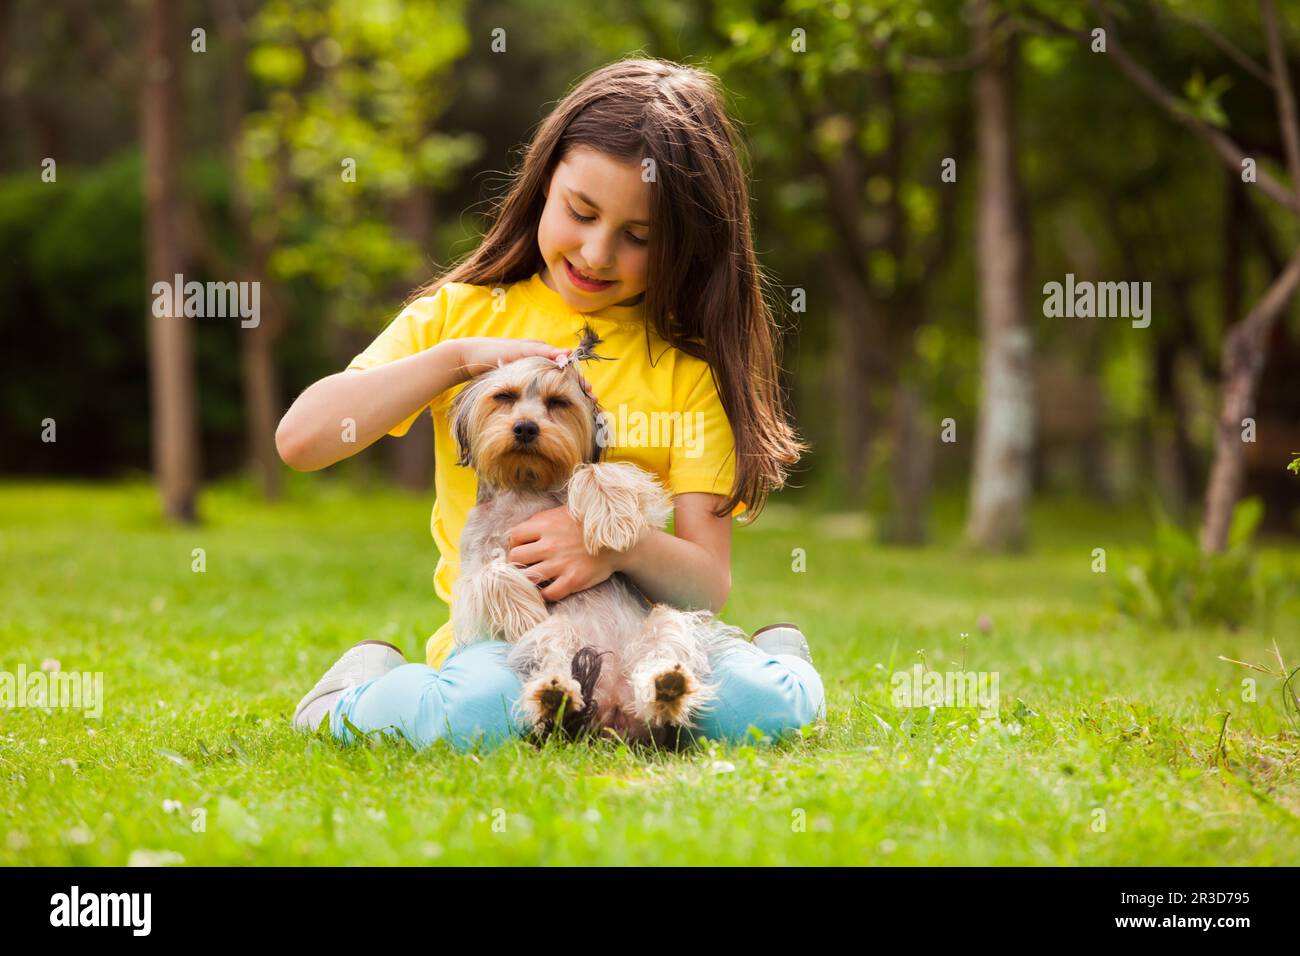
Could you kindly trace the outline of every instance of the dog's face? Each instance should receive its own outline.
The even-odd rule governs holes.
[[[562,368],[550,359],[535,356],[521,359],[478,376],[457,395],[451,407],[452,429],[460,456],[458,464],[473,468],[480,477],[496,487],[509,490],[549,491],[561,488],[579,464],[599,460],[603,449],[599,437],[599,408],[583,390],[575,364]]]

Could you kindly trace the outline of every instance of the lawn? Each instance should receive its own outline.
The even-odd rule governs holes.
[[[427,501],[378,490],[360,493],[337,481],[294,484],[290,501],[271,508],[235,484],[208,491],[200,529],[164,528],[145,485],[0,484],[0,672],[58,664],[65,671],[103,671],[103,716],[36,707],[0,709],[0,864],[908,864],[1299,864],[1300,788],[1296,730],[1282,710],[1279,682],[1218,660],[1268,661],[1275,638],[1289,666],[1300,661],[1300,606],[1293,600],[1260,626],[1239,630],[1155,630],[1120,617],[1106,601],[1111,581],[1151,540],[1142,514],[1067,501],[1043,505],[1034,514],[1035,547],[1027,556],[981,559],[958,546],[959,501],[941,507],[937,544],[921,551],[881,547],[856,516],[815,515],[778,501],[753,528],[737,529],[729,620],[748,629],[781,619],[802,622],[828,689],[828,719],[785,741],[703,746],[681,755],[630,751],[613,743],[535,749],[522,743],[479,755],[386,742],[349,748],[292,733],[287,719],[299,697],[344,648],[362,637],[386,638],[415,659],[445,612],[434,598]],[[929,667],[998,673],[1000,718],[983,720],[975,710],[893,707],[890,676],[923,659]],[[1300,576],[1300,552],[1264,549],[1265,566]],[[1096,547],[1107,548],[1108,573],[1091,570]],[[1258,677],[1257,700],[1243,700],[1243,678]],[[193,571],[199,547],[207,570]]]

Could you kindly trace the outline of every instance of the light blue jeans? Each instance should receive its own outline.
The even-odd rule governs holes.
[[[347,724],[365,734],[375,731],[403,737],[420,750],[445,737],[460,751],[477,746],[491,747],[523,735],[527,729],[514,709],[522,684],[505,662],[508,644],[490,639],[455,650],[438,670],[422,663],[407,664],[345,692],[330,713],[331,734],[347,743],[354,737]],[[775,738],[826,715],[823,681],[811,664],[794,655],[772,655],[738,638],[711,659],[712,680],[719,685],[718,698],[706,709],[702,709],[690,733],[696,737],[739,742],[750,740],[749,726]]]

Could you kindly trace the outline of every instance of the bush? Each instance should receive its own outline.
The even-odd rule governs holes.
[[[152,295],[146,272],[141,156],[134,148],[93,168],[60,165],[58,184],[43,183],[30,172],[0,177],[0,301],[0,336],[13,356],[0,379],[0,446],[5,449],[5,473],[107,476],[150,469],[148,326]],[[242,401],[238,322],[198,321],[194,328],[204,473],[213,476],[242,468],[247,449]],[[338,366],[327,354],[322,323],[295,322],[278,353],[285,389],[281,399]],[[210,213],[211,243],[227,249],[233,241],[224,228],[228,178],[219,160],[196,157],[185,168],[190,190]],[[320,302],[293,292],[289,312],[300,317],[320,315]],[[46,418],[56,421],[58,441],[46,443],[41,438]],[[208,275],[198,262],[186,270],[192,279],[228,278]]]
[[[1219,554],[1202,554],[1195,535],[1158,514],[1155,547],[1144,563],[1131,565],[1120,578],[1111,597],[1120,613],[1151,623],[1175,627],[1220,624],[1236,628],[1267,612],[1281,596],[1281,583],[1258,572],[1251,543],[1264,512],[1262,503],[1257,497],[1241,501],[1234,511],[1227,552]]]

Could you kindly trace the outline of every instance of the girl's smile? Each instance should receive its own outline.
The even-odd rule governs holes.
[[[591,292],[601,292],[613,285],[613,280],[601,280],[588,277],[576,269],[571,262],[565,259],[566,272],[572,283],[580,289]]]
[[[588,147],[576,147],[557,165],[546,194],[546,202],[538,226],[538,243],[544,264],[540,277],[577,312],[592,312],[614,305],[631,305],[637,303],[647,287],[650,185],[642,179],[640,165],[630,160],[622,160]]]

